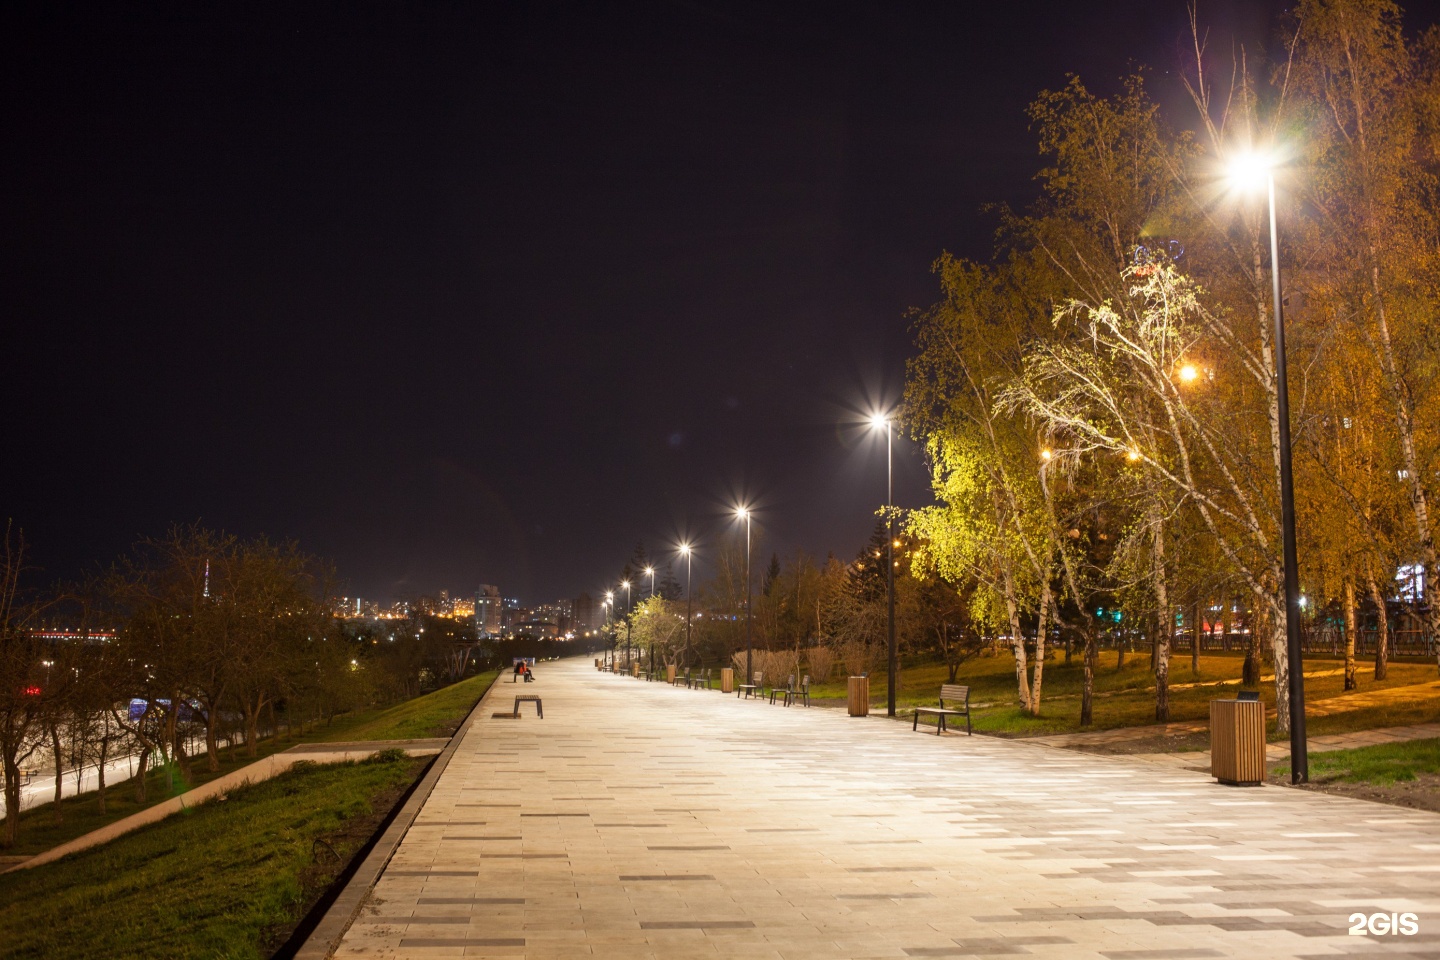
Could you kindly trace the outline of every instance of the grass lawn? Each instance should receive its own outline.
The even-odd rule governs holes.
[[[1043,676],[1041,717],[1025,716],[1017,706],[1014,661],[1007,655],[974,659],[962,665],[956,682],[970,685],[972,705],[989,704],[974,711],[973,722],[976,730],[1000,736],[1032,736],[1154,724],[1154,681],[1147,654],[1126,653],[1124,667],[1118,670],[1116,651],[1101,651],[1095,678],[1094,723],[1087,729],[1078,725],[1082,673],[1078,657],[1067,667],[1060,652],[1046,663]],[[1171,722],[1208,722],[1208,701],[1235,695],[1244,661],[1240,656],[1205,655],[1200,658],[1198,672],[1192,672],[1188,651],[1171,659]],[[1440,720],[1440,697],[1429,696],[1309,718],[1306,728],[1311,735]],[[896,704],[902,714],[915,705],[934,704],[940,685],[949,679],[942,663],[905,667]],[[1388,680],[1376,682],[1369,664],[1358,665],[1358,692],[1428,683],[1438,679],[1434,663],[1390,663]],[[1306,698],[1309,705],[1344,694],[1342,675],[1310,676],[1341,670],[1343,661],[1315,659],[1306,662]],[[883,671],[871,675],[872,712],[885,703],[886,678]],[[833,682],[814,688],[817,696],[844,700],[844,682]],[[1261,697],[1273,712],[1274,686],[1268,670],[1262,669]],[[1270,737],[1279,740],[1271,719]]]
[[[303,765],[272,780],[231,792],[226,799],[213,801],[95,848],[31,870],[0,876],[0,942],[10,958],[255,958],[269,956],[303,912],[372,833],[378,821],[428,761],[401,757],[341,764]],[[338,863],[313,842],[326,839],[340,856]],[[311,851],[321,849],[324,864]]]
[[[1343,750],[1312,753],[1308,757],[1311,782],[1323,781],[1385,785],[1416,780],[1419,774],[1440,774],[1440,739],[1428,739]],[[1288,780],[1291,773],[1287,763],[1276,768],[1272,776]]]
[[[490,671],[391,707],[339,716],[329,724],[300,734],[268,738],[258,742],[256,758],[246,754],[242,748],[221,750],[220,771],[208,772],[204,756],[192,760],[190,782],[186,785],[175,770],[153,769],[147,773],[147,802],[136,803],[134,784],[128,781],[109,786],[106,809],[102,815],[94,791],[67,799],[62,803],[63,823],[55,824],[53,807],[48,804],[25,811],[20,817],[20,836],[15,846],[0,849],[0,855],[33,855],[99,828],[271,754],[305,742],[410,739],[450,735],[498,674]]]

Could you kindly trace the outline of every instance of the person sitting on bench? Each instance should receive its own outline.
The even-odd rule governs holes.
[[[527,663],[522,662],[521,666],[522,668],[522,674],[526,683],[532,682],[534,678],[533,672],[530,668]]]

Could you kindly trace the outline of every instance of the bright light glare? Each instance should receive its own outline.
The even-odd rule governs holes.
[[[1042,449],[1040,456],[1043,460],[1047,461],[1051,460],[1053,455],[1052,451],[1048,449]]]
[[[687,543],[680,544],[679,549],[682,554],[687,555],[690,553],[691,549],[690,545]]]
[[[630,588],[630,582],[627,580],[623,580],[621,586],[621,587],[627,590]]]
[[[1196,380],[1199,374],[1198,368],[1191,364],[1185,364],[1179,369],[1178,374],[1181,380],[1188,383]]]
[[[1251,189],[1257,189],[1265,186],[1271,170],[1275,165],[1274,159],[1267,154],[1255,152],[1245,152],[1230,159],[1226,166],[1227,174],[1232,183],[1240,187]]]
[[[889,419],[887,415],[879,412],[873,414],[869,419],[869,423],[873,429],[883,429],[888,427]]]
[[[648,576],[653,575],[655,571],[653,567],[647,567],[644,572]]]
[[[749,515],[748,509],[744,506],[736,507],[736,516],[740,519],[747,519]]]
[[[1140,459],[1140,455],[1139,451],[1132,448],[1127,453],[1127,459],[1132,462],[1138,461]]]

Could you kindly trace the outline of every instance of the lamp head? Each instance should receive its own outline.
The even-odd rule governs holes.
[[[888,428],[889,422],[889,418],[886,414],[877,412],[871,415],[869,419],[869,423],[872,429],[879,430]]]
[[[687,543],[682,543],[679,547],[681,554],[685,555],[689,555],[691,551],[691,546]]]
[[[624,580],[620,586],[628,591],[630,587],[630,583],[628,580]]]
[[[747,519],[749,516],[749,512],[747,508],[742,506],[736,508],[736,516],[740,519]]]
[[[1194,364],[1186,363],[1179,368],[1178,375],[1181,380],[1186,383],[1192,383],[1199,377],[1199,370]]]
[[[1241,189],[1256,190],[1264,188],[1272,171],[1276,165],[1274,157],[1264,152],[1249,150],[1240,153],[1231,158],[1226,165],[1227,176],[1233,185]]]
[[[655,572],[653,567],[646,567],[644,571],[647,576],[653,576]]]
[[[1047,448],[1043,448],[1040,453],[1041,459],[1048,462],[1053,458],[1053,452]]]

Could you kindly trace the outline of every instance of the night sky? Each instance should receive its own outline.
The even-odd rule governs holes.
[[[996,222],[983,203],[1031,203],[1039,161],[1023,108],[1071,71],[1104,93],[1136,62],[1153,67],[1153,92],[1169,103],[1190,37],[1184,0],[1152,3],[722,4],[279,3],[140,5],[7,4],[0,16],[0,302],[3,306],[5,419],[0,511],[25,528],[42,579],[72,576],[179,520],[287,538],[334,560],[350,592],[380,598],[493,583],[531,603],[603,587],[642,538],[655,550],[688,532],[706,553],[737,498],[756,505],[757,552],[855,553],[884,497],[884,444],[851,423],[862,409],[900,397],[910,340],[905,311],[938,298],[930,264],[941,251],[987,256]],[[1279,3],[1201,3],[1215,49],[1268,40]],[[925,467],[911,443],[896,444],[896,502],[927,503]]]

